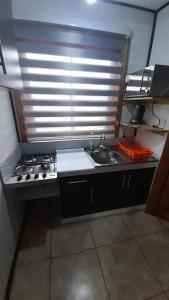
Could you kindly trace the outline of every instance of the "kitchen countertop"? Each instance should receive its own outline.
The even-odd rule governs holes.
[[[57,151],[56,157],[57,159],[56,164],[58,175],[58,177],[63,177],[83,175],[110,172],[121,171],[137,169],[146,168],[157,167],[158,163],[158,159],[152,156],[148,159],[136,161],[131,160],[127,158],[125,162],[113,165],[109,165],[99,166],[95,167],[88,153],[83,150],[85,149],[67,149],[69,150]],[[115,146],[110,148],[112,149],[112,150],[120,152],[124,157],[125,155],[117,148],[119,147]]]
[[[154,157],[150,157],[149,159],[138,161],[133,161],[127,158],[123,163],[119,163],[111,165],[95,166],[91,158],[87,152],[83,148],[79,149],[75,149],[61,150],[56,151],[56,163],[57,177],[59,178],[73,176],[94,174],[101,173],[121,171],[139,169],[152,168],[156,168],[158,164],[158,159]],[[1,174],[4,184],[9,187],[9,184],[7,184],[7,180],[10,175],[13,171],[14,167],[16,164],[21,154],[19,152],[15,153],[15,150],[1,167]],[[121,153],[125,156],[118,148],[117,146],[111,146],[111,150],[117,151]],[[52,180],[51,179],[51,183],[57,182],[57,178]],[[43,182],[41,181],[36,184],[39,185]],[[28,184],[31,185],[31,182]],[[19,185],[22,186],[22,184]]]
[[[71,149],[69,150],[57,151],[56,158],[56,164],[57,172],[59,173],[72,171],[87,170],[94,169],[94,166],[88,157],[88,154],[83,150],[85,149]]]

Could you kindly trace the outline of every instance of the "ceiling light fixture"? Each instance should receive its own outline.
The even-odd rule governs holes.
[[[96,2],[96,0],[87,0],[88,3],[92,4]]]

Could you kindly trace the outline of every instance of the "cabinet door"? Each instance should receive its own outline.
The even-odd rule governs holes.
[[[93,209],[94,213],[104,211],[111,210],[123,207],[123,200],[122,202],[125,185],[125,173],[123,172],[113,172],[111,173],[107,173],[95,175],[93,177],[92,187],[93,187]]]
[[[60,180],[61,206],[61,214],[62,218],[67,218],[72,217],[89,214],[91,211],[91,194],[92,192],[89,179],[87,177],[80,176],[76,177],[72,177]]]
[[[126,186],[125,188],[126,190],[125,195],[127,206],[132,206],[141,204],[145,204],[147,200],[148,195],[152,181],[155,170],[155,168],[150,168],[148,169],[143,169],[128,171],[127,174]]]

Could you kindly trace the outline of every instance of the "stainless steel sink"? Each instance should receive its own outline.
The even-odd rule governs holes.
[[[121,155],[121,154],[116,151],[108,150],[95,150],[91,152],[88,153],[94,162],[95,163],[98,165],[112,165],[125,162],[126,160],[126,158]]]

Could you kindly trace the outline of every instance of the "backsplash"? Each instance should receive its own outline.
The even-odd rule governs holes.
[[[75,140],[55,141],[45,142],[25,143],[21,143],[20,145],[22,154],[39,153],[55,152],[57,150],[70,149],[81,148],[85,148],[98,147],[100,142],[100,138],[95,138],[97,139],[93,139],[81,140],[83,139]],[[120,139],[118,138],[106,138],[106,140],[102,141],[103,144],[107,146],[109,146],[117,144]]]
[[[20,145],[18,144],[17,148],[11,153],[1,166],[0,168],[0,172],[2,176],[3,180],[3,181],[7,181],[6,180],[11,174],[21,155]]]

